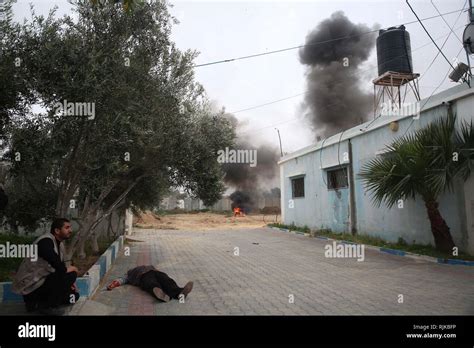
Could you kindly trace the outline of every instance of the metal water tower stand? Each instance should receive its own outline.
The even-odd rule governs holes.
[[[403,73],[388,71],[373,80],[374,88],[374,118],[376,118],[379,110],[383,104],[390,102],[391,106],[398,106],[399,111],[402,107],[402,103],[404,103],[407,96],[412,93],[418,102],[420,101],[421,97],[420,98],[418,78],[421,75],[417,73]]]

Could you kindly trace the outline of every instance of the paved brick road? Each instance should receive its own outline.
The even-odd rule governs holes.
[[[175,300],[168,303],[160,303],[138,288],[128,285],[109,291],[100,291],[82,307],[77,307],[76,314],[159,315],[243,314],[250,315],[298,315],[425,314],[441,315],[456,314],[474,314],[474,268],[470,266],[443,265],[385,254],[365,249],[365,262],[358,262],[354,259],[329,259],[324,256],[326,241],[264,228],[256,229],[215,231],[141,230],[137,229],[133,237],[145,242],[129,244],[131,256],[121,256],[104,280],[102,287],[114,278],[123,274],[128,269],[140,264],[154,264],[174,278],[180,286],[190,279],[195,281],[194,289],[183,304]],[[399,294],[403,295],[405,303],[398,303]],[[239,247],[239,256],[234,255],[235,247]],[[294,295],[294,303],[290,303],[290,295]]]

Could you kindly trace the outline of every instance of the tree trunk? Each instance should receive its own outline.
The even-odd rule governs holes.
[[[103,220],[101,224],[97,225],[95,229],[92,232],[90,238],[89,238],[92,251],[93,254],[98,255],[100,251],[98,241],[102,236],[106,235],[107,237],[108,227],[112,214],[111,214],[105,219],[107,220]]]
[[[119,236],[124,234],[125,228],[124,230],[125,222],[125,213],[126,209],[125,207],[121,207],[121,208],[117,210],[116,215],[117,217],[114,224],[112,220],[111,227],[111,229],[115,240],[118,236]]]
[[[115,233],[113,229],[112,216],[114,214],[111,214],[108,219],[107,226],[107,232],[106,234],[108,239],[112,239],[112,237],[115,241]]]
[[[114,239],[115,240],[118,236],[124,234],[122,233],[121,232],[121,227],[123,223],[123,216],[125,215],[125,211],[126,209],[124,205],[124,201],[123,201],[118,205],[117,205],[109,216],[109,227],[108,231],[112,232],[107,234],[109,237]],[[114,220],[115,222],[116,227],[114,230]]]
[[[96,220],[99,213],[98,211],[90,211],[84,219],[84,227],[81,231],[81,233],[78,237],[77,242],[77,246],[73,245],[72,244],[73,254],[75,249],[77,250],[77,254],[80,259],[84,259],[87,256],[85,251],[85,247],[86,243],[90,238],[91,234],[95,228],[94,224],[94,220]]]
[[[119,218],[116,224],[116,227],[114,231],[115,236],[118,236],[125,235],[125,227],[126,213],[127,209],[125,208],[120,209]]]
[[[90,213],[86,218],[82,219],[81,225],[79,229],[73,236],[67,248],[67,258],[72,259],[77,250],[81,250],[77,254],[81,259],[86,257],[84,250],[85,240],[87,240],[87,236],[93,221]]]
[[[438,208],[439,204],[435,201],[425,201],[425,205],[427,209],[429,219],[431,224],[431,228],[434,238],[436,249],[451,254],[455,245],[451,235],[450,230],[448,226],[442,216]]]
[[[77,255],[79,259],[85,259],[87,255],[86,256],[85,247],[85,238],[80,240],[79,239],[77,250]]]
[[[93,254],[98,255],[100,250],[99,249],[98,240],[99,236],[97,232],[95,232],[91,237],[90,243],[91,241],[91,246]]]
[[[131,190],[144,176],[144,174],[134,180],[122,193],[106,210],[100,210],[100,215],[99,212],[100,206],[103,201],[112,190],[118,181],[108,185],[101,193],[96,202],[81,213],[81,218],[83,226],[73,239],[70,245],[70,254],[73,255],[77,249],[79,258],[85,258],[86,256],[84,247],[86,242],[90,237],[100,223],[102,221],[110,215],[119,205]]]

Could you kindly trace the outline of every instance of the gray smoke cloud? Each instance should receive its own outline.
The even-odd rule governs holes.
[[[231,114],[224,114],[235,126],[237,131],[237,140],[236,138],[234,149],[245,150],[257,150],[257,165],[253,167],[243,163],[226,163],[221,166],[225,173],[224,182],[230,186],[247,193],[251,196],[253,196],[264,187],[269,187],[276,179],[278,172],[278,161],[280,157],[278,148],[267,144],[255,146],[253,141],[249,137],[239,133],[239,122],[235,116]]]
[[[278,186],[278,165],[277,163],[280,158],[280,153],[277,147],[268,144],[256,145],[254,141],[248,136],[241,132],[241,125],[234,115],[228,113],[223,115],[235,126],[237,137],[233,149],[238,150],[256,150],[257,154],[257,165],[253,167],[246,163],[226,163],[222,164],[222,168],[225,174],[224,181],[229,187],[236,189],[230,196],[232,203],[232,208],[237,207],[242,208],[246,214],[255,211],[258,207],[260,199],[261,200],[269,195],[273,197],[275,191],[269,189]],[[278,205],[278,197],[274,200],[268,200],[271,202],[276,201]]]
[[[307,35],[305,45],[307,45],[299,50],[300,62],[308,66],[308,70],[306,74],[308,89],[304,103],[305,109],[316,137],[327,137],[366,121],[373,106],[373,97],[371,93],[364,90],[360,65],[366,61],[375,45],[376,33],[362,34],[378,28],[378,24],[371,28],[363,24],[353,24],[342,11],[338,11],[318,24],[316,28]],[[337,38],[344,38],[336,41],[324,42]]]

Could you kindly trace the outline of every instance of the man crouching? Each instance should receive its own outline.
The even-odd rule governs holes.
[[[44,313],[49,314],[48,310],[56,308],[60,305],[73,304],[78,300],[79,296],[75,283],[78,273],[78,269],[74,266],[70,266],[66,267],[64,260],[65,252],[65,247],[63,241],[69,239],[72,233],[72,227],[70,221],[64,218],[58,218],[53,221],[51,227],[51,231],[41,236],[32,243],[37,244],[38,252],[38,259],[34,261],[27,257],[23,260],[13,281],[12,287],[12,291],[23,296],[27,311],[30,312],[37,310]]]

